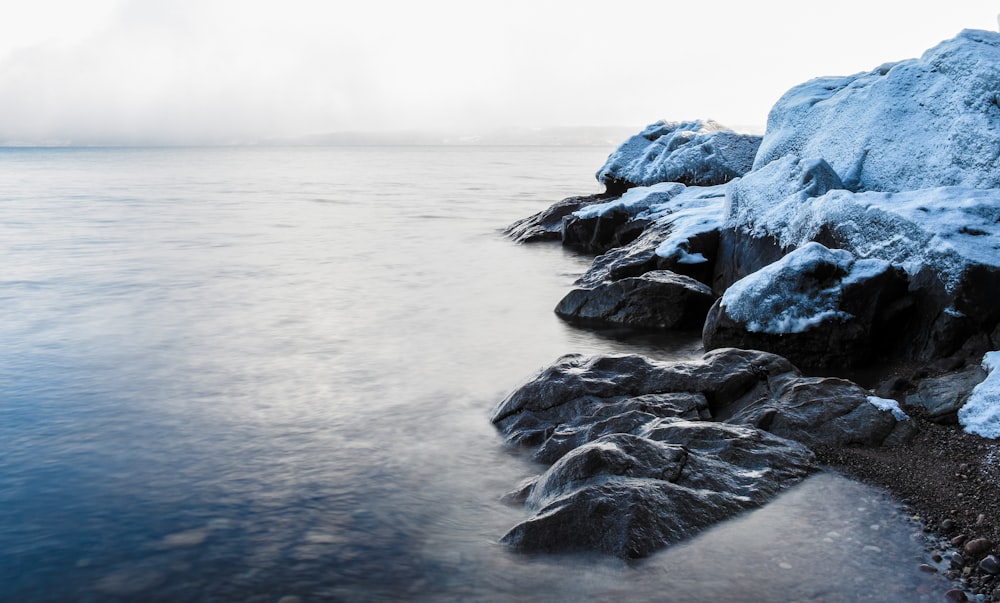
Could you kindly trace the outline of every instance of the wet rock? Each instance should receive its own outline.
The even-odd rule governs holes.
[[[817,243],[809,243],[778,261],[733,284],[711,309],[704,326],[703,338],[706,349],[733,347],[764,350],[783,355],[797,365],[807,367],[847,367],[864,365],[885,353],[906,306],[907,281],[904,271],[880,260],[855,260],[854,256],[844,250],[831,250]]]
[[[958,588],[953,588],[945,592],[944,597],[946,601],[958,603],[964,602],[968,601],[968,598],[964,591]]]
[[[985,379],[986,373],[978,366],[970,366],[960,371],[923,379],[918,387],[916,392],[906,398],[906,405],[911,406],[919,406],[925,410],[929,419],[944,424],[954,424],[958,421],[957,412],[966,403],[973,388]]]
[[[961,554],[956,552],[950,556],[950,567],[955,570],[961,570],[965,563],[965,559]]]
[[[561,239],[562,226],[563,218],[575,211],[593,204],[605,202],[617,196],[604,193],[592,195],[569,197],[558,202],[543,211],[513,223],[505,229],[504,233],[518,243],[528,243],[540,241],[557,241]]]
[[[919,565],[918,568],[922,571],[928,573],[937,573],[937,568],[932,565],[924,563]]]
[[[963,549],[966,554],[971,557],[977,557],[987,552],[992,548],[993,544],[991,541],[985,538],[976,538],[965,543]]]
[[[605,435],[566,454],[538,479],[526,504],[535,515],[508,531],[502,542],[518,550],[548,552],[592,550],[625,558],[640,558],[666,545],[688,537],[702,529],[740,511],[761,504],[786,485],[805,476],[813,468],[811,453],[802,446],[748,427],[664,419],[653,438],[622,434]],[[699,442],[690,449],[674,441]],[[703,427],[715,430],[709,438]]]
[[[625,245],[636,239],[650,223],[648,220],[637,220],[624,211],[612,210],[600,215],[584,218],[571,214],[563,218],[560,234],[563,245],[585,253],[601,254],[613,248]]]
[[[601,284],[591,289],[574,289],[563,298],[555,309],[556,314],[569,321],[579,323],[643,328],[689,330],[701,328],[715,297],[707,286],[689,277],[679,275],[669,271],[653,271],[638,276]]]
[[[725,183],[749,171],[761,141],[760,136],[737,133],[711,121],[696,120],[687,122],[658,122],[650,125],[640,133],[630,138],[611,154],[597,174],[598,180],[606,185],[608,191],[620,193],[629,188],[664,182],[678,182],[687,185],[707,186]]]
[[[996,575],[1000,574],[1000,560],[994,555],[989,555],[981,560],[978,567],[983,571],[991,575]]]

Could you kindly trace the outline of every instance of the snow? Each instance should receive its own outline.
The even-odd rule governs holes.
[[[876,258],[900,265],[912,275],[926,265],[938,272],[949,291],[956,286],[966,268],[974,263],[1000,267],[1000,189],[979,189],[964,187],[939,187],[893,193],[879,192],[854,193],[836,187],[831,178],[828,164],[817,159],[801,160],[789,155],[730,183],[727,193],[725,226],[741,228],[757,236],[772,235],[782,247],[796,247],[822,236],[835,240],[838,246],[861,258]]]
[[[921,58],[886,64],[871,71],[848,76],[818,78],[792,88],[771,108],[767,129],[753,166],[754,171],[788,155],[803,157],[823,156],[850,190],[892,192],[950,186],[991,189],[1000,186],[1000,171],[997,166],[1000,149],[1000,34],[991,31],[967,30],[925,52]]]
[[[633,218],[654,205],[662,206],[687,188],[682,184],[674,182],[665,182],[646,187],[636,187],[628,190],[620,197],[612,201],[590,205],[583,209],[573,212],[575,216],[582,219],[589,219],[607,215],[611,213],[624,212]]]
[[[974,388],[967,402],[958,412],[959,423],[964,427],[966,432],[979,435],[986,438],[995,439],[1000,438],[1000,373],[997,369],[1000,365],[1000,351],[987,352],[982,361],[982,366],[988,373],[987,378]]]
[[[736,282],[725,291],[721,300],[722,309],[735,321],[743,323],[749,332],[778,333],[801,333],[828,320],[851,319],[851,315],[839,309],[844,284],[886,270],[889,263],[877,260],[856,260],[852,254],[844,250],[831,250],[818,243],[810,242],[779,260]],[[822,281],[829,286],[817,290],[817,273],[828,276]]]
[[[882,398],[874,396],[868,396],[867,401],[880,410],[892,412],[897,421],[903,421],[911,419],[902,409],[898,401],[891,399]]]
[[[681,182],[688,185],[709,186],[724,183],[747,172],[751,167],[761,140],[761,136],[737,133],[709,120],[684,122],[658,122],[650,125],[640,133],[630,138],[616,149],[597,173],[597,179],[606,185],[647,186],[662,182]]]

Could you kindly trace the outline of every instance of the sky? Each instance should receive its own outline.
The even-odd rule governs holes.
[[[814,77],[864,72],[886,62],[914,57],[965,28],[997,30],[1000,2],[981,0],[954,0],[950,2],[843,0],[833,3],[731,0],[688,2],[621,0],[351,0],[0,0],[0,144],[60,144],[76,142],[234,142],[345,131],[454,130],[482,131],[508,127],[619,126],[639,128],[654,121],[709,118],[737,128],[763,128],[769,108],[788,88]]]

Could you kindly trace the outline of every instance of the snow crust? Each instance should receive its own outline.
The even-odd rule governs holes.
[[[663,206],[686,189],[685,185],[674,182],[664,182],[649,186],[637,187],[630,189],[617,199],[603,203],[594,204],[573,213],[577,217],[584,219],[595,218],[617,212],[623,212],[634,218],[650,209],[651,206]]]
[[[997,369],[1000,365],[1000,351],[987,352],[982,361],[982,366],[988,373],[987,378],[973,389],[967,402],[958,412],[959,423],[964,427],[966,432],[979,435],[986,438],[995,439],[1000,438],[1000,373]]]
[[[659,122],[649,125],[640,133],[629,138],[612,153],[596,175],[597,179],[606,185],[647,186],[662,182],[680,182],[687,185],[708,186],[724,183],[749,171],[761,141],[761,136],[734,132],[711,120],[696,120],[683,122]]]
[[[772,107],[765,136],[754,162],[754,171],[789,154],[801,157],[823,156],[850,190],[893,192],[948,186],[975,188],[995,188],[1000,186],[1000,34],[991,31],[967,30],[925,52],[922,57],[883,65],[871,71],[843,77],[820,77],[792,88]]]
[[[830,320],[848,320],[853,316],[839,309],[844,285],[857,279],[864,278],[888,269],[889,263],[879,260],[858,260],[846,250],[831,250],[818,243],[810,242],[773,263],[731,285],[722,296],[721,308],[733,319],[746,325],[747,331],[769,333],[800,333]],[[818,274],[827,275],[822,281],[816,279]]]
[[[891,399],[882,398],[874,396],[868,396],[867,401],[880,410],[885,411],[890,411],[897,421],[903,421],[911,419],[902,409],[898,401]]]
[[[858,257],[879,259],[900,265],[912,275],[926,265],[938,272],[947,289],[952,290],[971,263],[1000,267],[1000,189],[979,189],[964,187],[941,187],[893,193],[881,192],[854,193],[837,187],[827,164],[821,159],[800,159],[788,155],[731,183],[727,193],[725,226],[741,228],[757,236],[772,235],[784,247],[800,246],[822,235]]]

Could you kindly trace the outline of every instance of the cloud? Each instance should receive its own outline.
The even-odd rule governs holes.
[[[970,2],[969,13],[941,12],[912,3],[871,3],[849,0],[837,11],[804,8],[796,4],[711,0],[695,5],[629,0],[619,2],[522,0],[496,2],[372,0],[362,3],[290,0],[281,3],[228,0],[103,0],[93,13],[79,11],[80,2],[40,0],[44,10],[22,16],[23,32],[0,49],[0,141],[224,141],[344,130],[532,125],[640,125],[658,118],[685,119],[704,116],[735,124],[762,124],[769,106],[789,87],[812,76],[861,71],[887,60],[913,56],[968,25],[973,9],[992,27],[995,11],[990,2]]]

